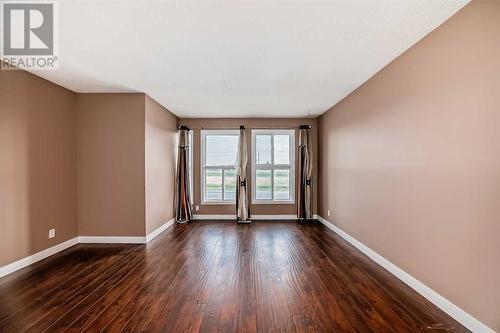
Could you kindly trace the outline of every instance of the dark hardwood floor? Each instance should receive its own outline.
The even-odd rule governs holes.
[[[257,222],[247,225],[213,221],[174,226],[147,245],[78,245],[59,254],[0,280],[0,332],[267,332],[467,332],[462,326],[318,222],[303,224],[292,222]]]

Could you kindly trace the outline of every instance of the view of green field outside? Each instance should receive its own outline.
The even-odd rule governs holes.
[[[236,188],[236,170],[208,169],[206,171],[206,200],[228,200],[230,201],[235,200]],[[222,178],[224,174],[224,198],[222,198],[223,194],[222,187]]]
[[[206,171],[206,200],[227,200],[231,201],[235,199],[236,187],[236,170],[208,169]],[[289,182],[290,174],[290,170],[286,169],[274,169],[274,200],[290,200],[290,186]],[[272,192],[272,170],[256,170],[256,200],[273,199]],[[222,178],[224,174],[224,198],[222,198],[223,194],[222,187]]]

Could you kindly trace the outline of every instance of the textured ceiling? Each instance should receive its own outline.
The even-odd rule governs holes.
[[[301,1],[290,2],[276,1],[194,1],[189,2],[143,1],[59,1],[60,21],[60,70],[35,73],[76,92],[121,92],[136,91],[145,92],[180,117],[283,117],[319,115],[359,86],[387,64],[447,19],[466,4],[468,0],[439,0]]]

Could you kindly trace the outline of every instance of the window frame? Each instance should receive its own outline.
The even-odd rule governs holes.
[[[224,170],[236,170],[236,165],[230,166],[223,165],[219,166],[206,166],[206,135],[229,136],[238,136],[238,144],[239,142],[239,130],[201,130],[200,133],[201,156],[200,171],[201,184],[200,199],[202,205],[232,205],[236,203],[236,199],[230,200],[224,200]],[[206,200],[206,190],[205,186],[206,172],[207,169],[222,169],[222,200]],[[236,160],[237,156],[235,156],[235,164]]]
[[[252,204],[295,204],[295,129],[252,129],[251,152],[251,171],[252,183],[251,188],[252,196],[251,200]],[[290,177],[289,181],[290,195],[290,200],[274,200],[274,170],[282,170],[284,169],[289,170]],[[264,164],[258,165],[256,162],[256,135],[271,135],[271,164]],[[289,164],[274,164],[274,135],[287,135],[290,137],[289,142]],[[272,199],[256,199],[256,176],[257,170],[271,170],[271,193]]]

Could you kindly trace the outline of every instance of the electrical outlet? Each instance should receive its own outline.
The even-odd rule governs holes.
[[[49,232],[49,239],[52,238],[54,238],[56,234],[56,233],[55,229],[50,229]]]
[[[196,211],[199,211],[199,205],[196,205],[195,208]]]
[[[327,210],[327,216],[330,217],[330,210]]]

